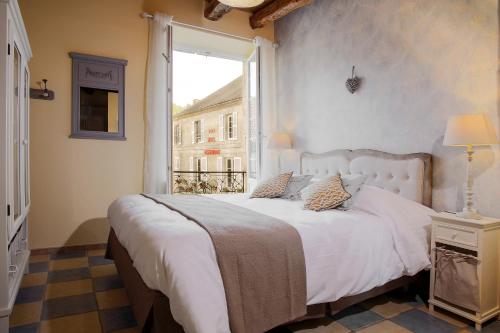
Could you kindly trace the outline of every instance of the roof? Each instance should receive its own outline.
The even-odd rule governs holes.
[[[174,115],[174,118],[182,117],[191,114],[209,110],[217,106],[240,100],[242,99],[243,91],[243,77],[241,76],[234,80],[213,93],[203,99],[198,101],[194,104],[188,107],[184,110]]]

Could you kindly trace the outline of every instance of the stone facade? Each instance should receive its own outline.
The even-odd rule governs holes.
[[[246,171],[246,113],[243,101],[243,81],[240,77],[202,100],[198,101],[192,106],[173,116],[173,171],[206,171],[213,172],[218,171],[222,172],[231,171]]]

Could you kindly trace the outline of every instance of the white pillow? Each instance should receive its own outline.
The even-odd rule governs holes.
[[[300,176],[292,176],[289,181],[287,185],[287,187],[281,198],[291,200],[300,200],[301,198],[300,191],[308,185],[313,177],[312,175],[302,175]]]
[[[354,198],[360,190],[362,185],[363,185],[366,180],[367,176],[366,176],[359,174],[349,174],[351,175],[346,175],[341,177],[343,187],[351,196],[351,198],[343,203],[342,206],[344,208],[349,208],[352,206]]]

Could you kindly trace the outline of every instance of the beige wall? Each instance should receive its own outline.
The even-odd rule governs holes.
[[[31,87],[37,87],[36,82],[48,78],[48,87],[55,91],[55,101],[31,100],[31,156],[32,204],[30,216],[30,235],[32,248],[41,248],[106,242],[108,225],[105,219],[108,205],[118,196],[141,191],[143,182],[144,110],[144,90],[148,35],[148,22],[138,16],[141,11],[165,11],[175,16],[177,20],[249,37],[254,34],[248,27],[248,14],[235,12],[219,23],[210,23],[202,18],[201,0],[180,1],[106,0],[19,0],[34,55],[30,64],[31,72]],[[69,139],[71,119],[71,62],[68,55],[70,51],[127,59],[126,76],[126,141],[106,141]],[[261,32],[273,32],[271,27]]]

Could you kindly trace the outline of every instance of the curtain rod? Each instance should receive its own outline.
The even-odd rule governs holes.
[[[253,42],[253,39],[234,35],[226,33],[213,30],[207,28],[201,27],[172,20],[172,25],[177,26],[188,28],[204,32],[212,33],[218,35],[235,39],[248,42]],[[153,19],[154,15],[151,14],[146,12],[144,12],[140,14],[141,17],[147,19]]]

